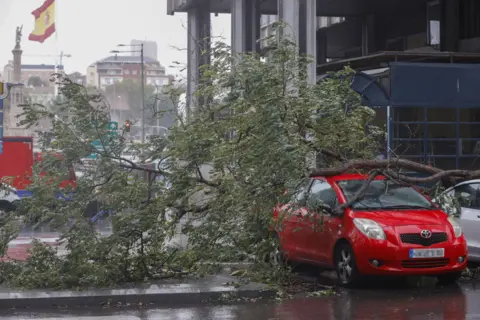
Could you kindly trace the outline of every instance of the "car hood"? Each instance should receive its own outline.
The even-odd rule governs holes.
[[[383,226],[389,226],[420,225],[440,225],[444,224],[448,216],[442,210],[388,210],[380,211],[375,210],[371,211],[352,211],[352,218],[364,218],[373,220]]]

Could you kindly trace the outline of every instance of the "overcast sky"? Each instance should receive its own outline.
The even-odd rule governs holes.
[[[179,51],[174,48],[186,48],[187,41],[186,20],[186,14],[177,14],[171,17],[166,14],[166,0],[56,0],[56,21],[57,37],[53,36],[42,44],[29,41],[28,36],[33,29],[34,19],[31,12],[42,4],[45,0],[0,0],[0,73],[3,72],[3,67],[12,57],[11,51],[15,44],[15,27],[23,24],[23,36],[22,40],[23,58],[22,63],[44,64],[54,64],[54,57],[39,57],[34,55],[54,55],[62,50],[67,54],[71,54],[72,58],[64,58],[64,64],[67,72],[79,71],[84,74],[88,65],[108,55],[110,50],[115,50],[118,43],[128,43],[132,39],[144,39],[156,41],[158,45],[159,59],[161,64],[168,68],[173,61],[186,62],[186,51]],[[230,15],[221,15],[217,17],[212,17],[213,36],[225,36],[227,42],[230,42]],[[169,68],[170,73],[176,73],[175,68]]]

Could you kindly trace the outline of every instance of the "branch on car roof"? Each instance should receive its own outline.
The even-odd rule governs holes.
[[[359,200],[364,195],[370,184],[381,172],[380,170],[373,170],[369,175],[369,176],[362,185],[357,192],[350,200],[343,204],[335,208],[334,211],[335,214],[340,215],[344,212],[344,209],[350,206],[355,202]]]
[[[455,184],[460,180],[467,180],[480,178],[480,170],[444,170],[409,160],[400,158],[391,158],[393,159],[375,160],[361,160],[361,159],[346,161],[340,165],[328,168],[319,168],[311,172],[310,176],[332,176],[348,172],[354,170],[382,170],[385,176],[405,182],[414,184],[419,183],[428,183],[441,181],[443,185],[447,187]],[[427,174],[427,177],[411,177],[401,173],[401,170],[411,171],[413,172]],[[332,152],[328,150],[321,150],[320,152],[325,155],[340,160],[338,153]]]
[[[341,174],[355,169],[360,170],[362,169],[367,170],[373,170],[377,169],[382,170],[388,169],[392,170],[397,169],[402,169],[434,175],[443,171],[443,170],[405,159],[395,158],[396,159],[374,160],[350,160],[338,166],[329,168],[322,168],[314,170],[309,176],[332,176]]]

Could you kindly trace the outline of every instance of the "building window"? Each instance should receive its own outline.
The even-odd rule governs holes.
[[[132,70],[132,74],[135,75],[137,74],[137,70]]]
[[[439,0],[434,0],[436,1],[431,1],[427,3],[427,44],[431,46],[440,46],[440,26],[441,10]]]
[[[124,73],[127,75],[131,74],[130,73],[130,70],[126,69],[125,71],[124,69]]]

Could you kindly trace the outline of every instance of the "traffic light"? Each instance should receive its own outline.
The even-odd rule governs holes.
[[[128,120],[126,120],[125,123],[125,130],[126,132],[130,132],[131,124],[132,123]]]

